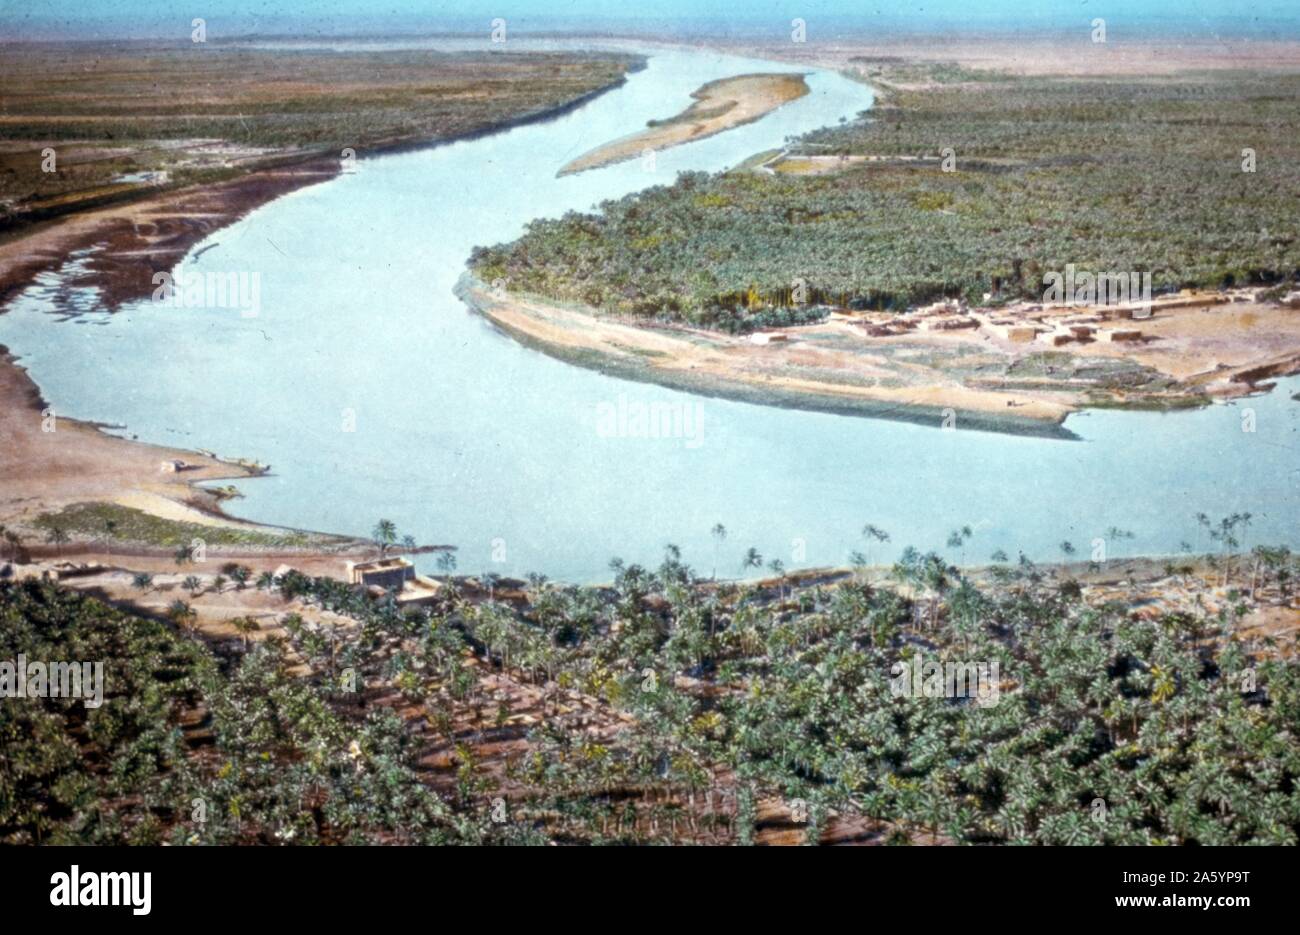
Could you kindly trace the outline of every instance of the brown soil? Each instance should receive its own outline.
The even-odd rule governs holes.
[[[23,544],[32,559],[55,559],[118,564],[127,556],[133,569],[145,571],[175,571],[172,550],[98,541],[74,541],[61,545],[39,545],[29,539],[35,519],[74,504],[90,502],[115,503],[167,519],[281,536],[285,531],[232,518],[222,513],[218,498],[196,482],[253,476],[254,470],[194,452],[146,444],[109,435],[98,426],[62,416],[49,408],[24,370],[0,346],[0,435],[6,442],[0,449],[0,525],[27,531]],[[321,538],[336,545],[315,551],[224,547],[209,548],[210,561],[236,558],[258,571],[269,570],[286,561],[307,573],[342,575],[342,562],[349,557],[370,557],[374,549],[353,540]],[[178,473],[163,473],[162,462],[183,460],[188,468]]]
[[[0,358],[0,434],[7,442],[0,449],[0,519],[10,522],[84,501],[114,501],[125,491],[144,491],[187,506],[191,501],[212,510],[216,503],[205,503],[191,482],[248,475],[249,471],[192,452],[135,443],[108,435],[94,425],[63,417],[46,406],[34,384],[6,352]],[[194,468],[180,473],[162,473],[160,464],[167,460],[183,460]],[[230,520],[233,525],[253,526]]]
[[[154,272],[172,268],[190,248],[216,230],[235,222],[253,209],[298,188],[334,177],[340,168],[338,159],[315,157],[295,165],[257,170],[229,181],[177,190],[121,205],[93,210],[23,229],[21,237],[0,244],[0,305],[10,299],[40,272],[59,268],[71,252],[93,248],[87,279],[100,289],[104,306],[109,309],[152,293]]]
[[[1032,432],[1032,425],[1054,427],[1071,412],[1093,405],[1178,405],[1208,395],[1228,397],[1249,393],[1266,378],[1300,371],[1300,310],[1248,301],[1165,309],[1157,303],[1153,318],[1127,323],[1143,332],[1143,340],[1123,344],[1092,340],[1054,347],[1037,340],[1026,344],[1010,342],[985,326],[949,331],[914,330],[891,337],[871,337],[865,327],[871,315],[838,315],[821,324],[770,331],[786,340],[758,346],[749,339],[696,329],[650,327],[533,297],[496,294],[467,279],[461,286],[462,298],[509,334],[569,361],[613,370],[627,377],[695,391],[781,405],[901,417],[909,413],[927,418],[948,408],[973,418],[983,427]],[[1175,389],[1156,393],[1098,390],[1070,380],[1073,365],[1094,358],[1117,358],[1143,365],[1180,383]],[[1070,360],[1058,372],[1017,381],[963,370],[976,361],[1005,370],[1015,363],[1044,357],[1050,351]],[[1048,315],[1066,318],[1075,310],[1049,311]]]

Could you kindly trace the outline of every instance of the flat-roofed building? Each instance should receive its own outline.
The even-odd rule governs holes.
[[[348,581],[355,585],[376,586],[386,589],[394,588],[401,589],[406,581],[415,579],[414,564],[401,556],[360,563],[347,562]]]

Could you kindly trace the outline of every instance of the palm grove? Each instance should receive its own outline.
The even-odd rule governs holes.
[[[50,582],[0,583],[0,658],[105,659],[106,703],[95,711],[63,698],[0,703],[0,838],[8,842],[185,843],[515,843],[756,842],[780,827],[813,842],[844,828],[891,843],[1295,844],[1300,826],[1300,676],[1269,640],[1243,626],[1250,607],[1289,604],[1297,560],[1285,549],[1240,550],[1235,537],[1212,558],[1166,568],[1203,610],[1142,616],[1133,602],[1091,600],[1065,569],[1002,561],[978,583],[937,554],[906,549],[888,578],[869,581],[859,570],[798,579],[778,567],[766,582],[728,582],[694,574],[671,546],[657,569],[612,562],[612,584],[596,587],[452,578],[435,607],[410,608],[333,579],[290,574],[264,583],[285,598],[284,637],[211,643],[180,620],[146,620]],[[962,697],[899,697],[889,689],[892,669],[920,654],[929,660],[997,662],[1001,699],[988,707]],[[888,535],[868,525],[869,546]]]
[[[1300,251],[1291,214],[1300,194],[1300,77],[1242,72],[1137,78],[1015,77],[953,68],[861,60],[862,71],[878,92],[877,104],[858,119],[787,142],[791,167],[803,157],[846,157],[830,174],[764,173],[743,166],[726,173],[683,172],[674,183],[602,203],[596,211],[534,221],[519,241],[476,250],[471,263],[478,278],[513,290],[586,305],[603,312],[735,330],[815,319],[819,305],[899,309],[946,295],[979,303],[1042,297],[1044,272],[1074,264],[1085,270],[1151,271],[1156,289],[1283,283],[1300,275]],[[791,300],[794,283],[801,283],[802,304]]]

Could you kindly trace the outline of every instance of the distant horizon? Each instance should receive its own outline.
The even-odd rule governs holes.
[[[689,8],[672,15],[660,3],[655,17],[624,13],[554,14],[513,10],[520,4],[503,3],[500,12],[513,36],[637,36],[681,39],[686,37],[781,41],[789,38],[791,20],[801,12],[809,43],[913,35],[1061,35],[1088,30],[1094,16],[1106,19],[1110,40],[1195,39],[1300,39],[1300,7],[1276,3],[1260,4],[1255,11],[1237,14],[1185,12],[1144,8],[1141,4],[1081,6],[1049,2],[1029,11],[1011,4],[978,11],[932,9],[870,14],[819,11],[826,3],[808,2],[788,6],[785,13],[751,10],[736,16]],[[208,42],[257,38],[289,39],[433,36],[488,36],[495,15],[458,13],[448,15],[353,11],[333,15],[241,12],[204,15]],[[0,9],[0,44],[19,42],[189,38],[192,18],[206,12],[193,6],[187,13],[127,12],[95,13],[103,4],[89,3],[72,15],[43,13],[35,3],[18,12]]]

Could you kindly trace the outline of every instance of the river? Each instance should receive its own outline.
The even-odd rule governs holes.
[[[118,424],[140,439],[272,463],[273,475],[243,482],[231,513],[273,524],[365,535],[382,516],[421,542],[457,544],[460,572],[518,575],[531,570],[572,582],[605,579],[611,556],[654,565],[672,542],[700,572],[735,576],[748,546],[792,568],[844,563],[868,521],[891,534],[871,555],[889,561],[906,544],[942,550],[951,530],[969,524],[974,535],[949,558],[983,562],[995,549],[1051,561],[1067,539],[1085,556],[1111,526],[1133,535],[1106,543],[1110,554],[1171,554],[1185,541],[1205,550],[1193,514],[1253,513],[1247,541],[1295,544],[1300,443],[1296,379],[1263,397],[1174,414],[1094,411],[1069,418],[1076,441],[1036,438],[772,408],[692,396],[579,369],[520,346],[468,312],[451,292],[474,245],[514,239],[532,218],[556,215],[671,180],[681,170],[720,170],[805,131],[851,117],[871,105],[870,89],[832,72],[809,73],[811,94],[747,126],[644,159],[560,179],[554,174],[569,158],[686,107],[691,92],[707,81],[747,72],[802,69],[709,53],[654,49],[647,67],[614,90],[561,117],[469,141],[359,161],[356,172],[278,199],[193,248],[185,266],[192,271],[257,273],[261,286],[257,313],[136,303],[110,316],[68,285],[70,270],[44,276],[0,314],[0,335],[63,415]],[[691,437],[646,438],[609,431],[608,413],[654,402],[691,414]],[[1244,408],[1254,409],[1255,432],[1241,431]],[[709,532],[719,522],[728,530],[724,541]]]

